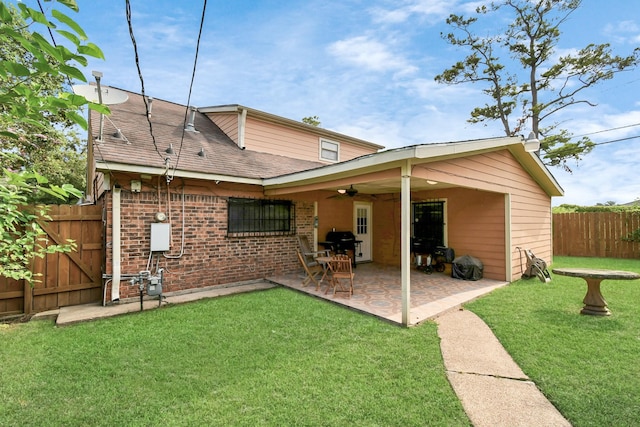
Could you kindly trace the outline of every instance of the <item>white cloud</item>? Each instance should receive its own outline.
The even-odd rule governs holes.
[[[328,53],[343,61],[369,70],[385,72],[388,71],[394,71],[401,74],[408,74],[417,71],[417,67],[413,66],[404,58],[400,55],[396,54],[385,44],[379,41],[366,36],[357,36],[351,38],[338,41],[331,44],[327,49]]]
[[[374,23],[391,24],[401,24],[415,16],[420,20],[425,20],[435,22],[440,21],[450,14],[460,12],[466,14],[474,12],[477,7],[487,3],[484,1],[476,1],[461,3],[451,0],[411,0],[405,2],[395,9],[389,9],[381,7],[370,8],[370,12]]]
[[[631,145],[638,143],[630,141],[608,145],[598,146],[576,166],[571,165],[574,169],[573,174],[555,170],[552,172],[565,190],[565,197],[554,199],[554,205],[565,204],[591,205],[613,201],[619,204],[630,202],[640,197],[640,182],[629,178],[636,175],[638,162],[640,161],[640,150],[634,150]]]
[[[606,25],[604,31],[605,35],[611,38],[618,43],[624,43],[637,44],[640,40],[640,28],[635,21],[627,20],[623,21],[620,21],[615,24],[610,24]]]
[[[370,11],[374,23],[392,24],[396,24],[401,23],[405,21],[409,18],[410,14],[409,10],[406,8],[401,8],[390,10],[379,8],[372,8]]]

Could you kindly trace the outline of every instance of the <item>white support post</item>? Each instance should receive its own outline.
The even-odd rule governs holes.
[[[407,327],[410,322],[410,278],[411,262],[410,258],[411,210],[411,190],[410,186],[411,168],[411,164],[408,160],[402,167],[401,172],[401,274],[402,296],[402,324]]]

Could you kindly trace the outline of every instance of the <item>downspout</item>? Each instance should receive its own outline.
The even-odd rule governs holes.
[[[113,268],[111,298],[112,302],[119,301],[120,297],[119,291],[121,275],[121,196],[121,188],[116,184],[113,189],[112,196],[113,205],[112,214],[112,258]]]
[[[245,150],[245,135],[246,125],[247,111],[244,107],[241,111],[239,123],[238,128],[238,145],[241,149]]]
[[[411,164],[409,159],[402,165],[401,172],[401,277],[402,299],[402,324],[409,327],[410,317],[410,275],[411,263],[410,256],[411,248],[410,244],[411,222],[411,204],[411,186],[410,182],[411,174]]]

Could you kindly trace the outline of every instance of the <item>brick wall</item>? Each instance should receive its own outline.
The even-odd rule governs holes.
[[[165,268],[163,292],[168,292],[252,280],[298,270],[299,266],[296,256],[297,241],[295,235],[254,237],[227,237],[227,198],[216,195],[184,194],[184,248],[180,257],[183,228],[183,194],[176,192],[170,194],[170,207],[166,194],[160,195],[152,190],[139,193],[121,190],[121,275],[134,275],[145,269],[155,272],[157,268]],[[155,214],[160,211],[168,213],[168,220],[171,224],[171,250],[164,255],[155,251],[150,261],[150,230]],[[296,233],[311,236],[313,224],[313,202],[296,201]],[[113,271],[112,246],[112,201],[110,191],[107,195],[106,272],[111,275]],[[132,286],[124,277],[120,285],[121,298],[138,296],[138,285]]]

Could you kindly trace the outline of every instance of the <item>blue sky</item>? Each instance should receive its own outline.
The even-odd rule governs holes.
[[[467,55],[444,42],[439,34],[450,30],[444,21],[450,13],[465,14],[484,1],[436,0],[262,0],[208,1],[191,104],[199,107],[226,104],[239,104],[296,120],[317,114],[323,127],[374,142],[389,148],[425,143],[475,139],[504,135],[499,123],[484,125],[467,123],[471,109],[487,102],[478,85],[449,86],[436,84],[433,77]],[[147,95],[183,104],[187,101],[203,1],[131,0],[132,24]],[[579,164],[570,163],[572,174],[556,168],[550,169],[567,194],[554,200],[554,205],[565,203],[588,205],[610,201],[625,203],[639,198],[640,138],[600,145]],[[593,108],[580,105],[562,112],[556,119],[576,135],[590,134],[596,143],[640,135],[640,69],[624,73],[587,91],[587,98],[599,105]],[[79,0],[80,12],[71,16],[86,30],[90,40],[102,48],[107,61],[92,61],[87,70],[103,71],[102,84],[138,92],[142,91],[125,13],[125,1],[101,0]],[[586,0],[563,27],[558,53],[579,49],[590,43],[611,43],[614,52],[625,56],[640,44],[640,12],[634,0]],[[489,24],[497,29],[507,26],[503,16],[496,15]]]

